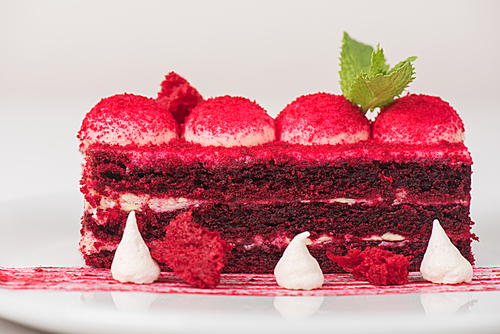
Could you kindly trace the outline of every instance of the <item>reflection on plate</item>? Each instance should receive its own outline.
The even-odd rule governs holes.
[[[72,292],[33,290],[0,290],[0,317],[42,330],[69,333],[302,333],[306,332],[317,333],[330,332],[353,333],[488,333],[500,329],[500,304],[500,292],[446,293],[427,295],[411,294],[399,295],[326,297],[249,297],[233,296],[165,294],[106,291]]]

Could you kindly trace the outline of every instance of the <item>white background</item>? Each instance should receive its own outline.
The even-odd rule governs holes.
[[[440,96],[451,104],[463,118],[466,128],[466,141],[474,160],[472,217],[476,222],[474,229],[483,242],[496,242],[500,236],[499,153],[500,134],[497,129],[500,116],[498,92],[500,73],[500,1],[231,1],[220,1],[0,1],[0,202],[26,200],[28,211],[31,199],[54,196],[75,196],[77,202],[81,160],[76,134],[87,111],[103,97],[125,92],[155,97],[166,74],[172,70],[189,80],[205,98],[222,95],[241,95],[256,101],[274,116],[299,95],[321,91],[339,93],[338,61],[343,30],[355,39],[375,46],[378,42],[383,47],[389,64],[393,65],[411,55],[416,55],[416,78],[408,91]],[[489,265],[488,259],[482,258],[477,263]],[[500,258],[495,252],[490,259]]]
[[[411,55],[419,56],[415,63],[417,78],[408,88],[411,92],[442,96],[460,113],[466,126],[466,141],[474,160],[472,216],[477,223],[475,231],[487,238],[491,236],[481,228],[499,223],[485,217],[499,217],[499,135],[497,123],[500,119],[498,92],[500,73],[500,1],[217,1],[0,1],[0,201],[52,194],[77,193],[81,161],[76,134],[84,116],[101,98],[125,92],[155,97],[166,73],[175,71],[189,80],[204,97],[223,95],[241,95],[257,101],[274,116],[299,95],[321,91],[340,93],[338,81],[338,60],[343,30],[354,38],[373,45],[381,44],[391,66]]]

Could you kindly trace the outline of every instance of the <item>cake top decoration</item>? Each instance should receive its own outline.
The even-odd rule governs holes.
[[[370,138],[370,124],[368,120],[360,111],[359,107],[355,106],[341,95],[337,95],[324,93],[317,93],[315,94],[305,95],[298,98],[287,106],[278,116],[276,120],[276,129],[278,133],[278,140],[292,144],[311,145],[317,145],[331,144],[329,145],[356,143]]]
[[[179,124],[183,124],[186,118],[194,107],[203,101],[203,97],[198,92],[195,88],[190,85],[188,81],[174,72],[170,72],[161,84],[161,91],[159,92],[156,100],[159,106],[168,110]]]
[[[157,145],[167,143],[178,137],[179,132],[177,123],[170,112],[159,106],[155,100],[143,96],[125,93],[112,96],[103,99],[88,112],[84,119],[80,130],[77,136],[82,143],[80,149],[85,149],[88,144],[97,143],[122,146],[133,144],[143,146],[152,144]]]
[[[443,141],[451,143],[460,143],[464,141],[465,131],[463,123],[457,112],[446,102],[439,97],[424,95],[409,94],[396,100],[388,106],[382,107],[373,124],[372,133],[373,138],[379,142],[392,143],[423,144],[438,144]]]
[[[343,94],[352,103],[360,106],[363,113],[389,104],[394,101],[394,98],[400,95],[414,79],[414,69],[412,62],[416,60],[415,56],[409,57],[405,60],[400,62],[390,69],[386,61],[383,51],[378,44],[376,51],[372,47],[351,39],[348,34],[344,31],[340,62],[340,83]]]
[[[224,96],[208,99],[196,106],[186,119],[183,136],[187,142],[198,143],[204,146],[222,146],[226,147],[241,146],[253,146],[270,142],[275,140],[275,126],[274,121],[261,106],[254,102],[242,97]]]

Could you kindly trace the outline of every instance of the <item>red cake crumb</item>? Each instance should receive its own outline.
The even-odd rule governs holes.
[[[381,109],[380,113],[375,120],[373,124],[373,138],[378,141],[389,143],[426,144],[436,144],[444,141],[454,143],[463,142],[464,126],[462,121],[457,113],[449,104],[438,97],[423,95],[409,94],[401,98],[397,99],[391,104]]]
[[[211,231],[193,222],[191,210],[180,214],[174,219],[166,229],[166,234],[164,239],[152,243],[151,250],[152,257],[159,261],[166,263],[177,275],[190,284],[200,288],[211,287],[216,287],[219,283],[222,270],[226,262],[226,258],[225,253],[233,248],[221,239],[219,233]]]
[[[10,275],[9,275],[6,273],[4,273],[0,272],[0,282],[8,282],[10,279]]]
[[[196,105],[203,101],[203,97],[199,94],[197,90],[190,85],[188,81],[174,72],[170,72],[165,78],[165,79],[161,84],[161,91],[158,93],[157,102],[160,106],[171,112],[174,118],[179,124],[183,124],[187,116]]]
[[[100,202],[102,197],[99,195],[94,195],[90,193],[89,193],[87,189],[83,190],[82,188],[82,193],[84,193],[84,197],[91,207],[96,208],[100,205]]]
[[[351,249],[346,256],[342,257],[327,253],[328,258],[337,263],[347,272],[351,272],[355,279],[360,280],[365,280],[374,285],[400,285],[408,282],[408,273],[409,259],[402,255],[398,255],[379,247],[368,248],[362,251],[358,249]]]
[[[354,105],[343,96],[325,93],[317,93],[299,97],[283,109],[278,116],[276,120],[276,126],[278,134],[278,139],[292,144],[301,144],[305,145],[318,144],[347,144],[369,139],[370,135],[370,124],[367,118],[361,113],[360,108]]]

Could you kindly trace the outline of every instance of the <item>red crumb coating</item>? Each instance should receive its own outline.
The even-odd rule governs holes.
[[[82,123],[81,128],[77,136],[82,142],[86,140],[99,143],[124,145],[133,144],[143,145],[147,143],[162,143],[161,137],[167,135],[172,134],[178,137],[178,125],[173,118],[171,114],[159,106],[154,99],[136,95],[124,93],[102,99],[99,103],[88,112]]]
[[[334,255],[328,252],[327,255],[332,261],[336,262],[346,271],[352,273],[355,279],[361,280],[365,280],[374,285],[396,285],[408,283],[408,267],[410,263],[409,259],[402,255],[397,255],[380,247],[368,248],[362,251],[357,249],[351,249],[345,257]]]
[[[183,124],[187,116],[195,106],[202,102],[203,98],[196,89],[191,86],[188,81],[174,72],[170,72],[165,78],[165,79],[161,84],[161,91],[158,93],[157,102],[160,106],[171,112],[174,118],[179,124]]]
[[[449,104],[438,97],[422,95],[409,94],[401,98],[397,99],[389,106],[383,107],[373,123],[373,138],[378,141],[385,142],[413,144],[423,144],[438,143],[442,141],[453,142],[463,142],[464,124],[457,113]]]
[[[364,136],[363,140],[369,139],[370,133],[370,124],[368,119],[361,113],[360,108],[354,105],[343,96],[325,93],[318,93],[299,97],[285,108],[278,116],[276,120],[277,136],[278,140],[283,140],[295,144],[324,144],[326,138],[332,138],[329,143],[334,144],[338,143],[341,144],[352,143],[360,140],[356,138],[361,132]],[[294,136],[290,137],[294,131],[298,133]]]
[[[172,221],[166,229],[166,234],[164,239],[152,243],[151,248],[152,257],[159,261],[167,264],[177,275],[190,284],[200,288],[211,287],[216,287],[219,283],[222,270],[226,262],[226,251],[230,251],[232,247],[228,246],[225,241],[221,240],[219,233],[211,231],[193,222],[191,210],[180,214]]]
[[[195,136],[205,137],[206,136],[218,138],[222,141],[230,141],[253,140],[253,138],[267,138],[270,131],[273,135],[270,141],[274,141],[275,137],[275,128],[274,121],[260,105],[243,97],[222,96],[208,99],[195,107],[186,119],[186,124],[184,134],[187,140],[187,132],[191,133]]]

